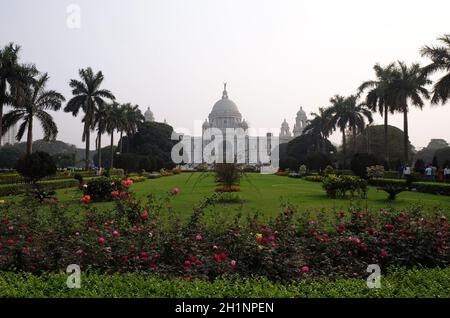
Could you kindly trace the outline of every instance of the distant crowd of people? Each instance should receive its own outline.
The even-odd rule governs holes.
[[[450,166],[448,165],[442,169],[443,168],[438,168],[432,164],[428,164],[425,169],[424,172],[425,179],[426,181],[435,182],[437,181],[442,182],[449,182],[450,184]],[[399,173],[400,177],[408,179],[411,176],[412,170],[410,166],[408,165],[404,165],[399,168]]]

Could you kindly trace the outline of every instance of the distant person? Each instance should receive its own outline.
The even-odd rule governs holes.
[[[450,166],[447,165],[444,170],[444,178],[446,182],[450,182]]]
[[[432,181],[435,182],[436,182],[437,171],[437,167],[436,166],[432,166]]]
[[[426,169],[425,170],[425,176],[427,181],[432,181],[432,178],[433,170],[431,166],[432,165],[428,165]]]
[[[411,167],[409,165],[405,165],[404,169],[403,170],[403,175],[406,179],[407,178],[411,175]]]

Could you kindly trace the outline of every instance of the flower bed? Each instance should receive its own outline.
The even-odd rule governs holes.
[[[332,198],[341,197],[345,197],[348,191],[353,197],[356,194],[363,198],[366,197],[367,189],[367,181],[358,177],[354,176],[344,175],[328,175],[323,178],[322,185],[326,192],[328,196]]]
[[[318,182],[323,182],[323,176],[317,175],[308,175],[310,176],[305,176],[303,179],[307,181]]]
[[[59,203],[43,209],[37,201],[0,204],[0,271],[22,271],[35,273],[64,271],[68,264],[79,264],[83,270],[89,268],[107,273],[140,271],[162,275],[212,279],[227,274],[237,274],[243,277],[263,276],[273,280],[288,280],[305,276],[320,277],[361,277],[366,274],[367,264],[379,264],[383,269],[389,266],[410,267],[445,267],[450,265],[450,229],[445,215],[438,213],[428,217],[418,209],[400,212],[383,210],[376,213],[353,209],[337,213],[335,223],[331,225],[320,217],[315,220],[308,219],[304,213],[298,218],[293,208],[284,208],[279,216],[266,222],[259,221],[257,217],[244,219],[240,217],[216,218],[213,223],[205,222],[203,216],[208,207],[213,206],[215,201],[208,198],[196,205],[188,223],[182,223],[173,216],[171,200],[179,193],[179,188],[174,188],[163,198],[150,197],[147,203],[137,201],[131,192],[124,196],[115,196],[115,208],[101,212],[91,205],[89,200],[79,205],[78,213],[82,218],[69,218],[65,213],[65,207]]]
[[[219,186],[215,188],[216,193],[217,192],[236,192],[240,191],[240,187],[238,186]]]
[[[78,186],[78,181],[74,179],[68,179],[64,180],[53,180],[37,182],[41,190],[53,190],[74,187]],[[31,190],[32,188],[31,184],[8,184],[6,185],[0,185],[0,196],[15,195],[22,194],[27,192]]]

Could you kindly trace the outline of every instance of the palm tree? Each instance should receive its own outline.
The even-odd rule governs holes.
[[[366,117],[372,123],[372,118],[370,110],[362,103],[357,102],[358,98],[355,94],[345,98],[345,97],[338,95],[336,95],[330,99],[332,106],[326,110],[326,114],[329,118],[331,127],[336,127],[340,129],[342,133],[344,158],[346,154],[346,135],[345,130],[348,126],[353,132],[354,146],[355,148],[356,134],[357,129],[362,130],[365,126],[365,121]]]
[[[98,158],[98,162],[99,174],[101,171],[102,165],[101,140],[102,134],[106,133],[107,124],[108,108],[108,104],[100,104],[97,110],[97,112],[95,116],[95,124],[93,125],[97,126],[97,132],[96,147]]]
[[[84,113],[83,121],[84,125],[82,137],[82,141],[86,141],[85,158],[85,168],[89,169],[90,132],[90,131],[95,128],[96,120],[96,115],[100,106],[101,108],[105,103],[104,98],[114,100],[115,98],[113,94],[108,90],[104,89],[99,89],[104,79],[102,72],[100,71],[95,74],[89,66],[87,69],[79,69],[79,75],[82,81],[72,79],[69,84],[72,89],[73,98],[69,101],[64,109],[65,112],[71,112],[73,116],[77,116],[81,109]]]
[[[107,106],[106,111],[106,132],[111,135],[110,136],[110,169],[113,169],[114,149],[114,131],[120,128],[120,122],[122,114],[121,108],[119,104],[115,102],[111,103],[113,104]]]
[[[20,88],[24,89],[28,85],[32,82],[33,76],[37,75],[37,71],[33,65],[22,65],[18,64],[20,47],[11,43],[0,50],[0,132],[3,132],[3,107],[6,105],[13,105],[13,93]]]
[[[408,67],[404,62],[397,62],[398,77],[396,77],[391,86],[390,93],[393,103],[395,106],[396,110],[403,113],[404,121],[404,162],[408,164],[409,154],[408,118],[408,110],[409,112],[408,101],[412,105],[422,109],[424,104],[423,98],[429,99],[430,95],[425,86],[431,84],[431,82],[428,78],[427,72],[424,71],[419,64],[414,63]]]
[[[365,103],[358,103],[358,95],[351,95],[345,99],[348,104],[349,114],[349,127],[351,128],[353,141],[353,152],[356,153],[357,151],[357,133],[358,129],[361,132],[365,127],[365,119],[367,118],[368,122],[371,123],[373,122],[372,114],[370,110]]]
[[[145,118],[144,117],[140,110],[138,105],[133,106],[129,103],[122,106],[125,108],[125,120],[124,124],[125,124],[124,130],[126,133],[128,138],[127,139],[127,151],[129,151],[130,139],[130,137],[134,135],[137,131],[139,124],[143,122]]]
[[[376,75],[377,80],[367,81],[365,82],[358,88],[359,94],[366,90],[369,90],[366,96],[366,103],[369,109],[374,112],[378,111],[384,118],[384,152],[385,162],[389,163],[388,134],[388,115],[394,112],[393,106],[389,102],[389,88],[395,76],[395,65],[393,62],[385,67],[383,67],[377,64],[373,67]]]
[[[304,134],[311,134],[314,140],[316,140],[316,149],[319,151],[325,151],[325,142],[331,131],[330,120],[326,113],[326,110],[323,108],[319,108],[319,113],[311,113],[312,119],[308,123],[304,130]]]
[[[14,109],[7,113],[4,117],[3,134],[12,126],[15,125],[18,121],[22,120],[16,137],[19,142],[22,138],[26,129],[27,131],[27,154],[32,154],[33,132],[33,121],[35,117],[40,121],[44,134],[44,140],[53,140],[57,137],[58,130],[52,116],[47,112],[48,110],[57,111],[61,108],[61,103],[66,100],[63,95],[53,90],[45,90],[46,84],[49,78],[46,72],[35,81],[35,82],[24,89],[18,91],[20,95],[16,96],[17,103],[14,104]]]
[[[436,82],[434,86],[432,91],[433,95],[431,100],[432,104],[436,104],[440,103],[444,104],[450,97],[450,33],[439,38],[438,37],[438,41],[442,42],[443,46],[424,46],[421,50],[421,55],[425,57],[429,57],[433,62],[425,67],[424,66],[424,71],[428,74],[434,73],[438,71],[442,71],[447,72],[443,77]]]

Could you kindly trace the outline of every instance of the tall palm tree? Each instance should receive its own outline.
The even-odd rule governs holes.
[[[319,151],[325,151],[325,142],[331,131],[330,119],[328,115],[327,117],[326,110],[323,108],[319,108],[319,113],[311,113],[312,119],[308,121],[308,123],[304,130],[304,134],[311,134],[316,142],[316,149]]]
[[[388,119],[389,113],[394,114],[394,107],[389,102],[389,88],[395,76],[395,64],[391,63],[385,67],[383,67],[378,64],[374,65],[375,76],[376,74],[376,80],[366,81],[358,88],[359,94],[368,89],[366,97],[366,103],[369,109],[374,112],[378,112],[384,117],[384,152],[385,162],[389,163],[388,134]]]
[[[113,169],[114,163],[113,165],[114,155],[114,132],[120,128],[120,123],[122,115],[122,110],[119,104],[115,102],[114,102],[106,107],[106,132],[111,135],[110,136],[110,169]]]
[[[345,99],[348,107],[349,113],[349,126],[352,132],[353,146],[353,152],[356,153],[357,151],[357,133],[358,129],[361,132],[365,127],[365,119],[367,119],[369,123],[373,122],[372,114],[370,110],[365,103],[358,103],[358,95],[351,95]]]
[[[443,46],[424,46],[421,50],[421,55],[430,58],[433,62],[425,67],[424,66],[424,71],[428,74],[434,73],[438,71],[443,71],[447,73],[434,84],[433,91],[432,90],[433,95],[431,100],[432,104],[436,104],[440,103],[444,104],[450,97],[450,33],[438,38],[438,41],[442,42]]]
[[[409,158],[409,147],[408,124],[408,111],[409,113],[408,101],[412,105],[422,109],[424,105],[423,98],[429,99],[430,95],[425,86],[431,84],[431,82],[428,78],[427,72],[424,71],[419,64],[414,63],[410,66],[407,66],[404,62],[397,62],[398,77],[393,81],[390,94],[394,105],[395,105],[396,110],[403,113],[404,125],[404,162],[408,164]]]
[[[93,125],[97,126],[97,130],[96,147],[98,159],[98,164],[99,172],[101,172],[102,165],[101,140],[102,135],[106,132],[107,125],[108,107],[109,105],[105,103],[106,104],[100,104],[95,115],[95,124]]]
[[[44,140],[53,140],[57,137],[58,130],[52,116],[47,111],[49,110],[58,111],[65,100],[64,96],[53,90],[45,90],[46,84],[49,78],[46,73],[37,78],[35,82],[24,89],[18,91],[17,101],[14,106],[14,109],[7,113],[4,117],[3,134],[12,126],[15,125],[18,121],[22,120],[16,138],[19,142],[27,129],[27,154],[32,154],[33,132],[33,121],[35,117],[41,124],[44,134]]]
[[[77,116],[81,109],[84,113],[82,121],[84,125],[82,136],[82,141],[86,141],[85,158],[85,168],[89,169],[90,134],[90,131],[95,128],[96,118],[99,107],[103,106],[105,102],[105,98],[112,100],[116,99],[114,96],[109,90],[103,89],[99,89],[104,79],[102,72],[100,71],[95,74],[89,66],[87,69],[79,69],[79,75],[82,81],[72,79],[69,84],[72,89],[73,98],[69,101],[64,109],[65,112],[71,112],[73,116]]]
[[[137,131],[139,124],[143,122],[145,118],[144,117],[140,110],[138,105],[133,106],[129,103],[122,106],[125,108],[125,129],[124,129],[127,135],[127,151],[129,151],[130,139],[130,137],[134,135]]]
[[[343,144],[343,149],[344,157],[346,154],[346,135],[345,131],[347,127],[352,130],[354,142],[356,141],[356,133],[357,129],[362,130],[365,126],[365,121],[366,117],[372,123],[372,118],[370,110],[362,103],[357,102],[358,98],[355,94],[348,97],[344,97],[336,94],[334,97],[330,99],[331,107],[326,110],[326,115],[329,116],[331,127],[339,128],[342,132]]]
[[[10,43],[0,50],[0,132],[3,132],[3,107],[6,105],[13,105],[13,97],[14,91],[20,88],[25,89],[27,85],[31,84],[33,80],[33,76],[37,75],[37,71],[33,65],[22,65],[18,63],[19,58],[20,46],[14,45],[14,43]]]

